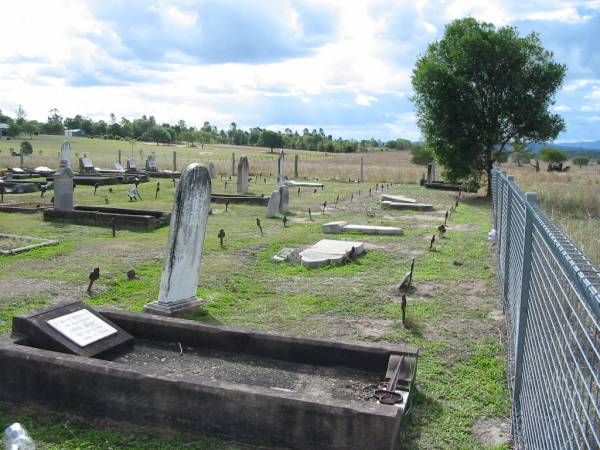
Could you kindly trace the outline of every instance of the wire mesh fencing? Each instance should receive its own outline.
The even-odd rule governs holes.
[[[600,272],[590,261],[538,207],[536,193],[523,193],[511,177],[494,167],[492,175],[494,217],[497,236],[497,267],[507,325],[508,369],[508,380],[512,395],[512,424],[514,447],[526,449],[600,449]]]

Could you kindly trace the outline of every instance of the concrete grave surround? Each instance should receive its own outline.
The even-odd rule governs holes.
[[[335,234],[345,232],[360,232],[365,234],[384,235],[402,235],[403,231],[401,228],[375,225],[361,225],[349,224],[343,220],[338,222],[331,222],[323,225],[323,232]]]
[[[429,204],[415,203],[408,203],[388,201],[381,201],[382,206],[394,209],[403,210],[413,210],[426,211],[430,211],[434,210],[434,206]]]
[[[399,445],[402,416],[410,406],[417,367],[418,349],[396,344],[343,342],[248,330],[179,319],[101,309],[97,313],[102,319],[132,335],[136,346],[128,352],[104,359],[75,355],[37,347],[28,335],[0,336],[0,400],[9,402],[32,403],[45,408],[91,418],[99,418],[158,428],[218,436],[264,448],[351,450],[396,449]],[[193,375],[194,354],[218,353],[227,354],[233,359],[250,361],[246,366],[262,361],[287,369],[290,377],[294,377],[298,368],[308,366],[310,379],[321,383],[323,396],[311,386],[297,391],[287,390],[287,378],[261,381],[250,377],[234,382],[227,379],[229,372],[213,378]],[[344,396],[327,395],[332,378],[338,385],[360,380],[358,385],[375,384],[388,377],[391,360],[402,358],[396,392],[401,394],[403,402],[391,405]],[[171,371],[158,360],[150,371],[122,360],[144,343],[152,349],[169,347],[166,359],[186,361],[179,370]],[[176,343],[181,343],[184,353],[181,357]],[[97,343],[109,342],[111,336]]]
[[[247,156],[242,156],[239,158],[238,167],[237,188],[237,192],[241,194],[247,194],[248,192],[249,164]]]
[[[312,246],[300,252],[301,262],[304,267],[311,268],[316,268],[324,266],[328,264],[338,264],[343,262],[351,251],[353,246],[355,250],[355,256],[361,255],[364,251],[364,243],[355,241],[347,241],[323,239]]]
[[[289,180],[284,182],[285,185],[291,187],[314,187],[312,188],[319,187],[324,187],[324,183],[307,182],[299,181]]]
[[[278,159],[278,170],[277,181],[278,185],[282,185],[284,184],[285,176],[285,155],[283,149],[280,152]]]
[[[287,186],[283,185],[279,188],[280,199],[279,208],[279,213],[284,214],[290,213],[289,212],[289,190]]]
[[[61,165],[54,175],[53,179],[54,191],[54,208],[58,210],[65,211],[73,210],[73,191],[74,187],[73,182],[74,176],[72,170],[67,165],[67,161],[61,161]]]
[[[0,234],[0,241],[7,239],[17,242],[22,243],[20,247],[14,247],[10,249],[0,250],[0,254],[8,256],[21,253],[38,248],[48,246],[57,245],[60,241],[46,239],[23,236],[19,236],[7,234]]]
[[[177,187],[171,219],[165,262],[162,274],[158,301],[145,306],[145,311],[166,315],[172,315],[198,306],[200,301],[196,297],[205,232],[210,209],[211,191],[210,175],[207,168],[199,164],[195,163],[189,165],[182,175]]]
[[[60,161],[66,161],[67,165],[67,167],[71,168],[71,147],[69,141],[65,140],[63,144],[61,146]]]
[[[383,194],[379,197],[381,201],[388,201],[404,203],[416,203],[418,202],[414,199],[400,195]]]
[[[216,179],[217,177],[217,172],[214,163],[210,162],[208,168],[210,175],[211,179]]]
[[[281,195],[279,190],[273,191],[270,197],[267,207],[266,218],[273,218],[278,217],[281,199]]]

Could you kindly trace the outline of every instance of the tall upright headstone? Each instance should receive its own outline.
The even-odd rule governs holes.
[[[284,185],[282,185],[279,189],[280,198],[279,209],[279,213],[283,214],[287,214],[289,211],[289,191],[288,186]]]
[[[60,162],[65,161],[66,161],[68,169],[69,168],[71,168],[71,148],[70,144],[66,139],[61,146]]]
[[[239,159],[238,166],[237,189],[237,193],[244,194],[248,194],[248,189],[249,167],[248,158],[245,156],[241,156]]]
[[[207,168],[199,164],[195,163],[189,165],[182,173],[176,192],[171,218],[167,248],[160,286],[158,301],[145,305],[144,310],[148,312],[163,315],[173,315],[198,306],[201,302],[196,296],[204,240],[210,207],[211,193],[211,184],[210,175]]]
[[[173,171],[176,171],[177,169],[177,155],[176,151],[173,151]]]
[[[145,165],[147,171],[155,172],[158,171],[157,166],[156,160],[156,156],[153,154],[149,154],[147,157]]]
[[[54,209],[59,210],[73,210],[73,192],[74,188],[73,179],[73,172],[70,167],[68,167],[66,161],[61,160],[59,169],[55,172],[53,184],[54,192]]]
[[[278,185],[282,185],[284,184],[285,174],[285,155],[283,149],[280,152],[278,160],[278,170],[277,181]]]
[[[427,180],[426,178],[427,183],[432,183],[434,180],[435,182],[435,168],[433,163],[428,163],[427,168]]]
[[[217,172],[214,163],[210,162],[208,168],[211,179],[216,179],[217,177]]]
[[[279,189],[278,191],[273,191],[270,197],[267,207],[266,218],[273,218],[278,217],[280,206],[280,198],[281,198]]]
[[[364,160],[361,156],[360,163],[360,182],[363,182],[364,178]]]
[[[296,154],[294,158],[294,178],[297,179],[299,175],[298,174],[298,167],[299,155]]]
[[[235,173],[235,153],[232,153],[231,171],[231,175],[232,177]]]
[[[121,164],[122,164],[122,151],[120,148],[118,151],[118,163]]]

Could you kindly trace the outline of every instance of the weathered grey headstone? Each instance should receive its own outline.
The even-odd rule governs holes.
[[[177,155],[176,151],[173,151],[173,171],[175,172],[177,169]]]
[[[280,191],[273,191],[269,200],[267,207],[266,218],[273,218],[278,217],[279,210],[280,204],[280,197],[281,199]]]
[[[60,168],[54,173],[54,209],[61,210],[73,210],[73,191],[74,187],[73,182],[73,172],[67,165],[67,161],[60,161]]]
[[[151,154],[147,156],[146,163],[146,170],[149,171],[155,172],[159,169],[157,169],[157,165],[155,157],[155,155]]]
[[[430,183],[435,182],[436,178],[435,163],[428,163],[427,168],[427,183]]]
[[[145,305],[145,311],[165,315],[172,315],[198,306],[201,302],[196,296],[204,240],[210,207],[211,193],[211,184],[210,175],[207,168],[199,164],[195,163],[189,165],[183,172],[177,187],[171,218],[167,248],[158,301]]]
[[[232,177],[235,173],[235,153],[232,153],[231,173]]]
[[[248,159],[246,156],[242,156],[239,158],[238,167],[237,189],[237,193],[246,194],[248,193],[248,186],[249,166]]]
[[[287,214],[289,211],[289,190],[287,186],[283,185],[279,188],[280,199],[279,208],[279,212],[282,214]]]
[[[79,173],[83,175],[92,175],[96,174],[96,171],[92,160],[88,157],[84,156],[79,158]]]
[[[217,172],[214,163],[210,162],[208,168],[211,179],[216,179],[217,177]]]
[[[137,167],[135,160],[131,159],[128,159],[127,162],[127,171],[136,171],[138,170]]]
[[[283,149],[280,152],[278,160],[278,170],[277,181],[278,185],[282,185],[284,184],[285,176],[285,155]]]
[[[298,167],[299,155],[296,154],[294,158],[294,178],[298,178]]]
[[[71,168],[71,147],[69,142],[65,140],[62,145],[61,148],[60,161],[66,161],[67,163],[67,167]]]

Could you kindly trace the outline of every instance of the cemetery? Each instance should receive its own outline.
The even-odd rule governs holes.
[[[38,248],[58,244],[59,241],[36,238],[6,234],[0,234],[0,254],[5,255],[14,255]]]
[[[460,279],[470,279],[473,271],[486,281],[490,270],[463,256],[461,267],[453,263],[466,248],[480,256],[488,253],[485,239],[488,217],[484,206],[465,198],[447,225],[471,224],[467,231],[452,231],[429,251],[429,239],[456,198],[455,194],[429,192],[415,184],[361,183],[326,180],[327,189],[278,183],[275,174],[265,182],[253,172],[251,155],[239,159],[242,177],[248,163],[248,193],[231,193],[237,184],[237,176],[212,178],[207,164],[203,177],[212,185],[209,193],[190,195],[190,200],[203,198],[202,205],[188,207],[177,191],[186,180],[161,182],[160,192],[140,186],[141,200],[129,202],[126,185],[77,186],[71,199],[62,197],[61,170],[56,173],[53,209],[45,209],[45,216],[0,213],[3,226],[9,229],[18,223],[22,233],[61,241],[48,249],[32,249],[27,254],[44,251],[52,258],[64,253],[66,263],[43,276],[51,280],[68,271],[69,292],[75,292],[57,304],[50,298],[38,305],[42,314],[57,314],[56,305],[89,310],[112,327],[133,336],[129,348],[92,357],[49,345],[47,336],[66,338],[47,326],[43,339],[20,319],[35,313],[29,305],[10,309],[2,319],[13,336],[2,338],[2,359],[11,363],[0,371],[3,380],[12,380],[0,403],[22,395],[30,403],[62,414],[78,414],[91,420],[100,409],[113,420],[163,427],[167,416],[171,429],[261,445],[305,448],[317,441],[322,448],[390,448],[416,439],[415,426],[429,407],[421,398],[432,385],[446,386],[446,381],[429,379],[433,363],[446,352],[429,344],[440,340],[425,329],[427,339],[414,332],[439,317],[451,317],[472,299],[460,297]],[[112,218],[160,213],[163,225],[173,221],[176,205],[179,211],[206,213],[205,232],[189,230],[170,236],[173,225],[134,235],[127,223],[120,223],[111,235]],[[424,201],[436,208],[426,213],[381,208],[384,197],[410,204]],[[65,376],[49,379],[32,374],[15,384],[13,375],[31,364]],[[416,255],[418,261],[405,307],[397,288]],[[101,367],[105,392],[86,389],[84,381]],[[497,322],[475,323],[472,318],[460,325],[445,325],[441,329],[466,326],[480,330]],[[226,397],[237,405],[235,426],[222,424],[230,411]],[[10,266],[25,268],[35,261],[14,254]],[[210,215],[210,204],[226,203],[227,214]],[[86,294],[88,272],[99,265],[101,271]],[[208,405],[215,415],[197,415],[197,403]],[[386,390],[396,368],[402,369],[394,390]],[[324,239],[331,227],[341,231],[341,240]],[[87,269],[76,256],[83,251],[91,256]],[[279,264],[270,260],[286,247],[289,251]],[[496,310],[493,296],[477,307]],[[84,228],[65,220],[71,215],[79,215]],[[492,288],[484,280],[476,286],[480,293]],[[308,306],[318,298],[327,303],[316,309]],[[135,276],[129,279],[123,274],[135,266]],[[23,201],[34,203],[33,194],[23,194]],[[440,303],[442,291],[454,301]],[[402,403],[385,404],[389,395]],[[192,247],[201,252],[186,260]],[[179,250],[169,250],[169,243],[178,242]],[[155,398],[158,388],[168,397]],[[256,423],[257,408],[264,419]],[[96,207],[104,199],[111,205]],[[221,246],[217,233],[224,230]],[[322,423],[339,424],[324,429]],[[205,222],[194,220],[195,228]],[[81,388],[65,392],[76,384]]]

